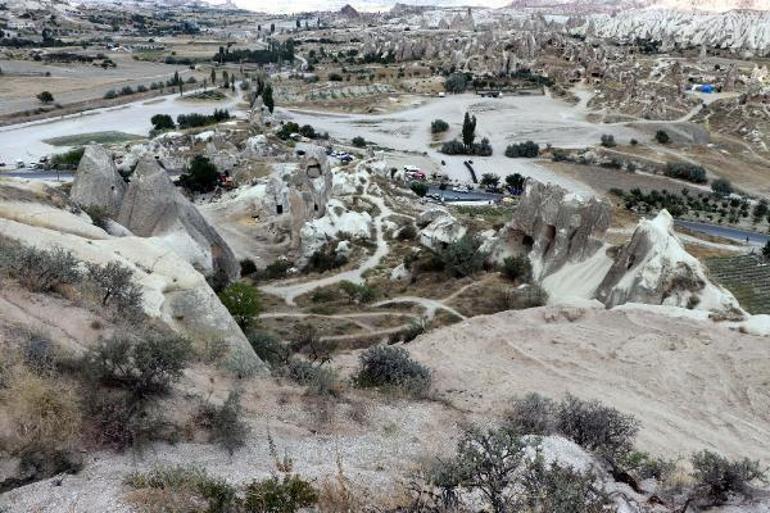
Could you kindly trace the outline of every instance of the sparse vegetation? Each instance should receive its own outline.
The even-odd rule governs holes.
[[[525,254],[520,256],[512,257],[506,257],[503,262],[502,271],[503,275],[508,279],[515,282],[529,282],[532,277],[532,267],[528,257]]]
[[[436,134],[444,133],[449,130],[449,124],[445,121],[441,119],[437,119],[431,122],[431,133]]]
[[[703,184],[707,182],[706,173],[705,169],[703,167],[687,163],[675,162],[677,163],[668,163],[664,172],[666,176],[683,180],[698,184]]]
[[[412,181],[410,184],[410,189],[419,197],[424,197],[428,193],[429,187],[425,182],[419,181]]]
[[[191,192],[204,193],[213,191],[218,184],[220,175],[216,165],[211,162],[208,158],[201,155],[196,155],[191,161],[185,173],[180,176],[178,181],[179,185]]]
[[[360,355],[360,367],[354,378],[354,383],[361,388],[376,388],[403,393],[415,396],[423,396],[427,394],[430,388],[432,379],[430,369],[412,359],[405,348],[390,346],[374,346]]]
[[[657,130],[655,136],[655,140],[660,144],[668,144],[670,141],[670,137],[668,133],[664,130]]]
[[[211,441],[220,445],[231,455],[239,448],[243,446],[250,429],[242,418],[243,414],[240,398],[241,394],[237,391],[231,391],[227,398],[221,406],[217,406],[208,402],[202,405],[196,417],[198,425],[209,431]]]
[[[534,158],[538,157],[540,149],[538,144],[530,141],[518,144],[512,144],[507,146],[505,152],[505,156],[511,158]]]
[[[486,256],[480,249],[481,245],[481,241],[476,235],[466,234],[457,241],[450,244],[443,250],[438,253],[442,261],[445,269],[451,276],[458,277],[470,276],[479,272],[483,269],[484,263]]]
[[[228,310],[234,319],[241,327],[245,329],[253,325],[262,309],[261,301],[259,291],[254,287],[245,283],[237,282],[229,285],[219,294],[220,301]]]

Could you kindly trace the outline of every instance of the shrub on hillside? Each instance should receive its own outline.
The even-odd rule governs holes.
[[[416,396],[422,396],[427,394],[432,383],[431,371],[425,366],[413,360],[409,354],[404,348],[391,346],[376,346],[368,349],[359,356],[360,364],[359,369],[354,378],[354,383],[358,386],[364,388],[374,387],[402,392]]]
[[[461,277],[470,276],[479,272],[483,269],[484,262],[487,255],[480,251],[481,241],[478,237],[470,234],[466,234],[460,239],[450,244],[438,254],[443,262],[445,270],[451,275],[455,277]]]
[[[238,325],[245,329],[252,325],[262,310],[261,300],[259,292],[257,288],[245,283],[237,282],[229,285],[219,294],[219,298],[222,303],[228,310]]]
[[[98,227],[106,231],[109,226],[109,215],[106,209],[98,205],[92,205],[81,208],[91,219],[93,225]]]
[[[240,510],[235,488],[224,480],[210,476],[204,469],[193,466],[157,466],[144,473],[135,472],[128,476],[125,483],[136,490],[144,493],[129,493],[127,499],[143,511],[159,511],[181,513],[201,512],[210,513],[234,513]],[[206,504],[205,509],[201,509],[202,503]]]
[[[427,194],[429,190],[429,186],[425,182],[419,181],[412,181],[410,184],[410,189],[419,197],[423,197]]]
[[[288,140],[292,134],[300,133],[300,127],[297,123],[289,121],[281,125],[280,129],[275,133],[279,138],[283,140]]]
[[[359,148],[363,148],[367,146],[367,142],[364,138],[360,136],[356,136],[351,141],[353,146]]]
[[[338,254],[336,253],[334,245],[328,244],[322,248],[313,253],[308,261],[308,262],[303,270],[307,273],[314,272],[319,272],[321,273],[338,268],[346,264],[348,260],[344,255]]]
[[[176,126],[171,116],[166,114],[157,114],[151,117],[151,122],[155,130],[173,130]]]
[[[340,395],[340,386],[337,373],[334,369],[326,365],[313,363],[305,360],[298,359],[294,359],[290,361],[285,370],[285,376],[298,384],[306,387],[308,394],[314,396],[336,396]]]
[[[299,510],[313,506],[318,500],[318,493],[312,485],[298,476],[286,474],[281,478],[276,476],[260,481],[255,481],[247,486],[243,503],[245,513],[295,513]]]
[[[615,139],[613,135],[609,134],[605,134],[601,136],[601,145],[608,148],[615,147],[616,145]]]
[[[184,174],[181,175],[178,180],[179,185],[191,192],[204,193],[213,191],[218,184],[220,175],[216,165],[212,163],[209,159],[201,155],[196,155],[191,161]]]
[[[88,263],[87,268],[87,275],[89,282],[95,286],[100,298],[102,306],[113,306],[122,313],[129,316],[140,313],[142,309],[142,291],[133,281],[133,271],[117,262],[112,261],[105,264]]]
[[[712,181],[711,186],[712,191],[716,194],[722,196],[727,196],[733,193],[733,189],[732,185],[730,181],[726,179],[720,178]]]
[[[666,176],[687,181],[698,184],[703,184],[707,182],[706,171],[703,167],[697,165],[686,163],[668,163],[665,169],[664,173]]]
[[[196,417],[197,423],[210,432],[210,440],[224,448],[231,455],[239,448],[245,445],[246,438],[249,432],[249,428],[242,418],[243,413],[240,398],[240,393],[232,390],[223,404],[219,406],[208,403],[201,406]]]
[[[365,284],[358,284],[345,280],[340,283],[340,288],[347,297],[350,302],[366,303],[370,303],[376,299],[377,294],[377,290]]]
[[[54,169],[69,170],[73,170],[77,169],[85,151],[85,147],[77,147],[62,153],[55,154],[51,157],[50,164]]]
[[[571,395],[567,395],[560,403],[557,415],[557,430],[584,448],[617,461],[633,449],[634,440],[639,430],[639,421],[631,415],[626,415],[611,407],[606,406],[597,401],[587,401],[579,399]]]
[[[289,362],[290,352],[289,348],[276,337],[267,332],[252,330],[247,333],[247,337],[252,347],[259,358],[273,368],[277,368],[285,365]]]
[[[670,142],[670,137],[668,133],[666,131],[662,130],[657,130],[655,135],[655,139],[658,143],[662,144],[666,144]]]
[[[164,336],[156,334],[133,336],[126,334],[117,334],[110,338],[101,342],[84,356],[80,367],[87,376],[103,385],[128,391],[133,397],[140,399],[161,394],[167,392],[171,384],[179,379],[190,361],[192,354],[191,345],[188,340],[175,336]]]
[[[466,149],[465,145],[461,142],[457,140],[451,140],[443,143],[441,147],[440,152],[448,155],[462,155],[466,153]]]
[[[551,399],[536,393],[530,393],[522,398],[514,400],[511,408],[506,417],[506,423],[512,430],[521,435],[536,435],[545,436],[553,434],[557,428],[556,424],[557,404]]]
[[[713,506],[723,504],[734,494],[749,495],[748,485],[753,481],[758,480],[764,481],[765,473],[762,469],[759,462],[746,458],[739,460],[730,460],[711,451],[705,450],[692,456],[693,474],[700,492],[706,495]]]
[[[503,262],[502,273],[506,278],[512,281],[529,282],[532,278],[532,267],[528,257],[525,254],[520,256],[512,257],[506,257]]]
[[[62,285],[71,285],[79,282],[82,275],[79,269],[79,262],[71,252],[58,247],[49,250],[7,242],[0,244],[0,266],[10,277],[19,281],[22,286],[34,292],[49,292]]]

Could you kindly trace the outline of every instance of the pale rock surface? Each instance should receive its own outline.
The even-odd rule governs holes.
[[[598,289],[597,297],[609,307],[629,302],[666,305],[724,312],[741,312],[738,304],[732,294],[710,282],[701,263],[686,251],[673,232],[673,217],[664,209],[653,220],[642,220],[630,240],[621,250]]]
[[[422,245],[434,250],[440,250],[459,240],[467,233],[467,229],[453,216],[447,211],[443,209],[432,209],[419,215],[417,221],[418,226],[424,226],[419,232],[419,240]]]
[[[298,265],[303,266],[313,254],[322,248],[326,243],[338,239],[341,233],[358,239],[366,239],[370,238],[373,225],[373,220],[368,212],[358,212],[350,210],[339,200],[332,199],[326,204],[326,216],[305,223],[300,232],[300,244],[301,250]]]
[[[122,201],[128,185],[119,174],[115,165],[111,154],[103,147],[99,145],[88,145],[81,159],[75,176],[70,194],[70,199],[82,208],[96,206],[103,208],[109,216],[117,216]]]
[[[122,203],[117,221],[137,236],[155,238],[187,260],[205,274],[223,273],[228,279],[233,280],[239,276],[239,264],[229,246],[204,218],[193,204],[174,186],[165,170],[151,156],[146,156],[138,163]]]

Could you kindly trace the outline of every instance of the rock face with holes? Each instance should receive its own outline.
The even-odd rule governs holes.
[[[205,275],[219,275],[230,281],[237,279],[239,275],[239,264],[229,246],[219,234],[206,220],[192,203],[174,186],[166,172],[154,158],[146,156],[139,161],[121,204],[117,221],[135,235],[155,238],[186,260]]]
[[[70,194],[72,201],[83,208],[96,206],[102,208],[110,216],[117,216],[127,185],[118,172],[111,155],[100,145],[88,145],[85,150],[78,167]]]
[[[599,287],[596,297],[609,307],[631,302],[692,308],[740,315],[740,307],[732,294],[709,281],[703,266],[695,257],[687,253],[673,232],[673,217],[665,209],[652,220],[641,220],[631,239],[621,250],[612,266]]]
[[[610,205],[607,201],[594,198],[584,198],[557,185],[541,183],[530,179],[526,183],[524,194],[512,220],[499,231],[496,244],[489,248],[493,259],[500,261],[506,256],[517,254],[528,254],[533,266],[533,274],[536,279],[541,279],[559,270],[567,263],[584,261],[602,247],[604,236],[610,224]]]

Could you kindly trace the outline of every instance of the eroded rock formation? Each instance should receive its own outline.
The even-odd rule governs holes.
[[[70,194],[71,201],[82,207],[100,207],[110,216],[116,216],[120,210],[120,206],[127,188],[127,184],[118,172],[111,155],[101,145],[88,145],[81,159],[75,176]]]

